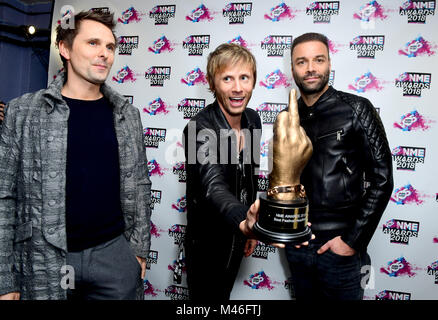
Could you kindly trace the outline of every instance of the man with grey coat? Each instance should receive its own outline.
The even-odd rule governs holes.
[[[0,137],[0,299],[141,299],[143,295],[143,281],[147,257],[150,245],[150,186],[140,113],[125,98],[104,84],[113,63],[117,43],[113,30],[115,25],[112,14],[89,11],[74,15],[75,28],[64,28],[58,25],[56,42],[66,71],[56,78],[47,89],[21,96],[8,104]]]

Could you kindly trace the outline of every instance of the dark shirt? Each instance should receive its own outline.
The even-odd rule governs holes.
[[[80,251],[97,245],[110,240],[121,234],[124,228],[124,223],[120,197],[120,180],[118,144],[113,121],[113,112],[112,107],[106,98],[90,101],[79,100],[63,97],[69,106],[70,112],[68,123],[67,149],[66,184],[66,223],[68,251]]]

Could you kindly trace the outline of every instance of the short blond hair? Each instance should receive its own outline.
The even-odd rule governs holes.
[[[256,68],[256,61],[254,56],[249,50],[244,47],[237,44],[225,43],[218,46],[214,51],[210,53],[208,57],[207,68],[207,80],[209,84],[209,88],[211,92],[215,93],[214,78],[216,74],[223,71],[226,67],[235,65],[238,63],[245,64],[249,64],[252,69],[254,80],[253,87],[255,86],[257,73]]]

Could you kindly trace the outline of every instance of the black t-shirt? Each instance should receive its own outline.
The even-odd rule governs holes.
[[[120,176],[118,144],[114,126],[112,106],[106,98],[90,101],[79,100],[63,97],[69,107],[70,111],[68,122],[67,149],[66,184],[66,223],[68,251],[80,251],[97,245],[110,240],[121,234],[124,228],[124,222],[120,199]]]

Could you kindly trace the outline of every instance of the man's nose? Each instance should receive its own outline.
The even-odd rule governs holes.
[[[100,46],[99,57],[101,57],[107,59],[109,54],[108,49],[106,47],[102,46],[101,48]]]
[[[241,80],[238,80],[234,82],[233,91],[240,92],[242,91],[242,85],[240,81]]]
[[[315,72],[315,65],[311,60],[307,65],[307,72],[312,73],[314,70]]]

